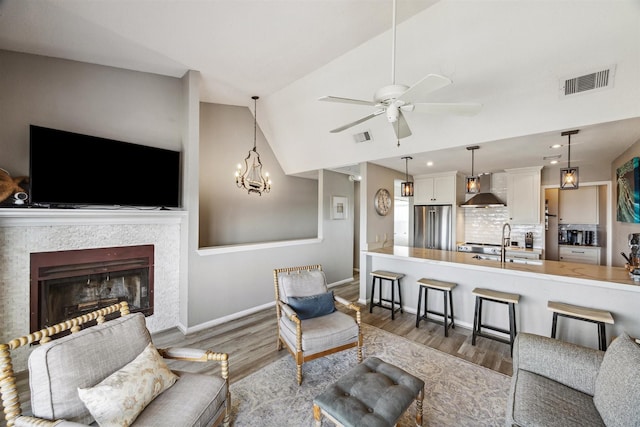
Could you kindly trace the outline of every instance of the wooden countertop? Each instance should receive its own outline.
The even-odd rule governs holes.
[[[547,275],[554,276],[556,280],[622,289],[636,292],[640,292],[640,282],[635,282],[630,278],[627,270],[622,267],[614,267],[593,265],[587,264],[546,260],[536,260],[540,265],[533,264],[503,263],[498,261],[475,259],[473,253],[469,253],[399,246],[395,246],[366,251],[368,255],[398,258],[418,261],[422,260],[458,264],[463,264],[471,268],[492,269],[500,269],[510,274],[534,276]]]

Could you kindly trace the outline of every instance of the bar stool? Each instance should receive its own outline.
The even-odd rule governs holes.
[[[391,310],[391,317],[393,321],[395,317],[395,312],[399,310],[403,314],[400,280],[405,274],[378,270],[377,270],[370,273],[373,278],[372,281],[370,311],[372,314],[373,307],[376,306]],[[381,290],[382,279],[391,282],[391,299],[386,299],[382,297],[382,288]],[[374,303],[374,298],[376,286],[376,282],[378,285],[378,289],[379,299],[377,303]],[[398,297],[396,301],[394,284],[397,284]],[[386,302],[390,303],[390,307],[382,304]],[[394,304],[398,304],[399,308],[395,309]]]
[[[473,332],[472,337],[472,345],[475,345],[477,335],[478,336],[491,339],[508,344],[510,345],[511,355],[513,351],[513,343],[517,333],[515,313],[515,304],[519,304],[520,295],[481,288],[475,288],[472,292],[476,297]],[[509,309],[509,330],[494,326],[490,326],[482,323],[482,309],[483,301],[489,301],[508,305]],[[488,329],[507,334],[511,337],[508,340],[492,335],[483,333],[482,328]]]
[[[452,295],[452,290],[458,285],[455,283],[448,282],[425,278],[418,279],[419,289],[418,304],[417,309],[416,328],[418,328],[421,320],[430,321],[444,325],[444,336],[448,338],[448,327],[455,328]],[[444,300],[444,307],[443,312],[439,312],[428,309],[428,293],[429,289],[443,292]],[[443,317],[442,321],[428,317],[428,313]],[[421,302],[424,297],[424,313],[421,315]]]
[[[570,318],[589,322],[597,324],[599,345],[599,350],[606,351],[607,345],[605,323],[614,324],[614,320],[612,314],[608,311],[584,307],[553,301],[549,301],[547,306],[549,310],[553,312],[553,317],[551,337],[556,339],[557,327],[557,322],[558,316]]]

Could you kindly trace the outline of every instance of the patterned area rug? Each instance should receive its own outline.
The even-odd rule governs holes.
[[[424,426],[503,426],[505,422],[505,410],[510,381],[510,377],[419,344],[369,325],[363,325],[364,342],[364,357],[376,356],[405,370],[425,381],[425,396],[423,408]],[[246,426],[262,426],[266,427],[285,426],[313,426],[312,399],[357,364],[355,349],[345,351],[303,364],[303,382],[301,386],[297,386],[294,359],[289,356],[279,360],[231,385],[232,415],[232,425],[239,427]],[[415,403],[400,419],[399,426],[415,426]],[[322,427],[334,426],[330,421],[323,418]]]

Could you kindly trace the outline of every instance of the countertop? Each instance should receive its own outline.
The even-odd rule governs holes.
[[[640,292],[640,282],[635,282],[630,278],[627,270],[622,267],[614,267],[577,263],[546,260],[535,260],[536,264],[501,263],[500,261],[484,260],[472,258],[477,254],[460,252],[398,246],[370,250],[366,253],[375,256],[385,256],[417,260],[463,264],[475,268],[481,268],[500,269],[514,274],[537,275],[548,275],[564,279],[568,281]]]

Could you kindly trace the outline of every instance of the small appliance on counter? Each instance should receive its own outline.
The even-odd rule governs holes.
[[[528,249],[532,249],[533,247],[533,234],[532,232],[529,232],[525,233],[525,248]]]

